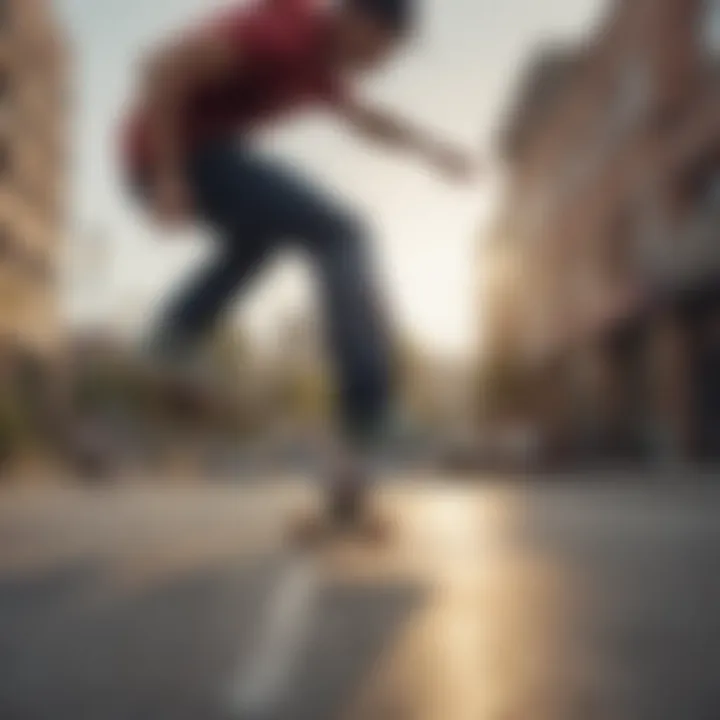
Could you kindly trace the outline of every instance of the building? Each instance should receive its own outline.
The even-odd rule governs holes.
[[[45,347],[58,339],[60,326],[58,314],[58,266],[65,221],[68,154],[68,47],[48,0],[1,0],[0,5],[0,336],[7,342],[33,348]]]
[[[483,252],[486,276],[514,263],[517,277],[482,297],[489,307],[513,308],[513,314],[492,312],[488,322],[503,325],[488,332],[511,340],[526,376],[526,401],[521,411],[530,417],[556,455],[585,451],[686,455],[701,453],[718,441],[709,437],[720,422],[720,395],[717,378],[720,313],[720,241],[718,235],[720,148],[720,94],[716,86],[720,67],[720,3],[708,0],[614,0],[599,28],[574,47],[546,48],[536,56],[502,125],[500,152],[508,171],[507,187],[493,235],[483,246],[504,245],[504,252]]]

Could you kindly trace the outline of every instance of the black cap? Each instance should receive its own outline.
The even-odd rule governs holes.
[[[416,19],[416,8],[417,0],[347,0],[349,4],[373,16],[394,32],[400,35],[410,34],[414,30]]]

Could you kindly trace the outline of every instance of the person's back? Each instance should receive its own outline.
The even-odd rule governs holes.
[[[193,38],[209,37],[218,43],[227,43],[236,53],[237,68],[222,78],[208,78],[193,89],[181,110],[182,115],[181,140],[185,151],[191,151],[200,144],[240,132],[246,133],[314,103],[339,101],[342,80],[336,72],[326,45],[331,17],[327,6],[317,0],[271,0],[250,7],[242,6],[219,14],[190,33]],[[147,112],[142,105],[133,112],[128,124],[125,142],[129,171],[136,172],[146,171],[152,162]]]
[[[358,74],[377,68],[414,29],[414,0],[344,0],[331,7],[319,0],[265,0],[259,4],[231,9],[167,45],[149,59],[142,85],[142,95],[125,133],[125,166],[130,183],[157,220],[168,226],[198,218],[222,239],[221,256],[202,271],[172,305],[159,332],[159,349],[172,356],[202,340],[234,296],[272,253],[289,240],[300,244],[315,264],[322,287],[329,339],[337,368],[339,417],[342,427],[343,451],[333,473],[336,491],[332,496],[334,510],[341,515],[356,513],[362,477],[358,456],[377,436],[390,398],[389,347],[386,324],[379,304],[364,223],[306,181],[256,153],[252,141],[253,130],[308,106],[324,106],[365,136],[422,156],[454,178],[466,176],[469,166],[466,158],[409,126],[355,99],[351,83]]]

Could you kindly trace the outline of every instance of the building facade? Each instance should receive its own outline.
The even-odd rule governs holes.
[[[69,61],[67,44],[48,0],[1,0],[0,5],[0,334],[4,342],[36,349],[54,344],[58,339],[60,327],[58,312],[58,267],[65,222],[68,152]]]
[[[720,257],[717,216],[720,211],[720,94],[716,86],[720,69],[720,3],[712,0],[618,0],[609,3],[602,25],[573,47],[545,49],[535,58],[503,125],[500,146],[509,173],[505,197],[489,246],[504,244],[504,263],[516,263],[517,281],[505,284],[500,297],[484,297],[482,302],[513,308],[513,317],[502,316],[503,332],[518,349],[532,398],[524,408],[555,452],[640,450],[657,454],[693,454],[718,442],[707,437],[709,428],[720,423],[720,398],[711,367],[718,361]],[[492,254],[483,253],[487,274],[493,275]]]

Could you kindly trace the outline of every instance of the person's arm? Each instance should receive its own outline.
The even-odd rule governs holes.
[[[210,34],[200,34],[193,37],[182,38],[153,54],[144,65],[143,105],[148,124],[150,148],[153,157],[152,200],[155,213],[161,222],[173,224],[183,220],[192,201],[184,178],[184,165],[185,161],[180,124],[187,101],[197,89],[219,81],[238,69],[239,55],[237,44],[221,36],[217,37]]]
[[[475,171],[475,163],[469,155],[398,118],[382,110],[351,100],[343,100],[339,107],[340,114],[349,124],[354,131],[371,140],[418,156],[446,175],[457,180],[468,180]]]

